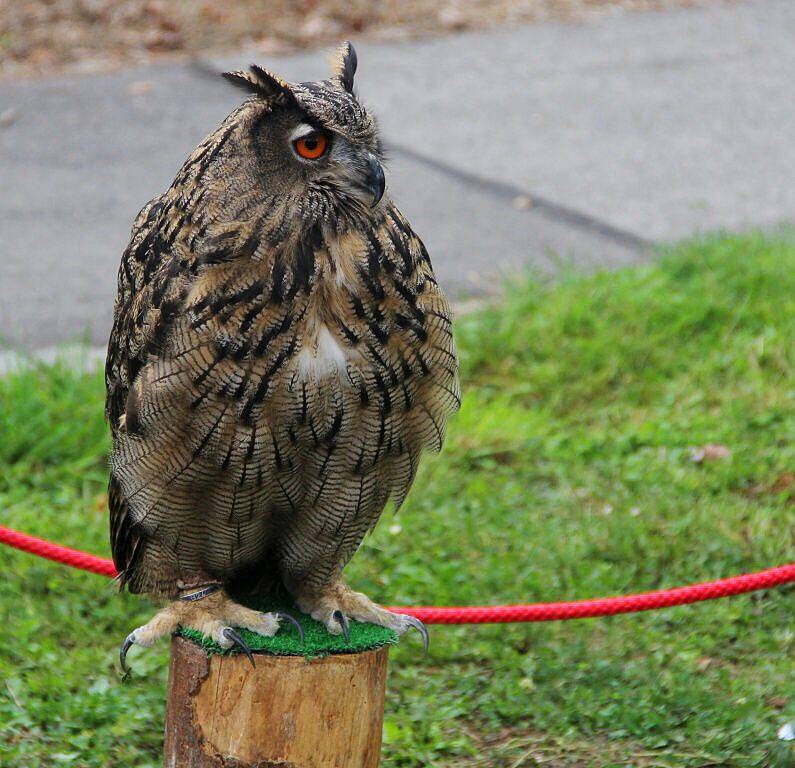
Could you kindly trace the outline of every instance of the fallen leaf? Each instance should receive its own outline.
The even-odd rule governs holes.
[[[19,116],[19,112],[15,108],[11,107],[0,112],[0,127],[5,128],[9,127],[15,123]]]
[[[690,449],[690,457],[693,462],[699,464],[728,459],[733,454],[727,446],[719,444],[707,444],[700,447],[694,447]]]
[[[131,95],[138,96],[152,92],[153,87],[152,83],[148,81],[133,81],[127,86],[127,90]]]
[[[791,472],[785,472],[778,477],[771,486],[770,491],[774,493],[781,493],[790,489],[795,483],[795,473]]]

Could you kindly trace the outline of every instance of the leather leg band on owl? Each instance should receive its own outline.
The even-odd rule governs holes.
[[[206,586],[194,592],[181,595],[177,598],[179,601],[186,602],[195,602],[215,593],[222,589],[222,584],[218,583],[214,583]]]

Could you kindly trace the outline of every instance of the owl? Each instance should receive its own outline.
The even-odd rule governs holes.
[[[374,623],[402,633],[412,626],[428,637],[419,620],[386,610],[344,583],[343,570],[390,500],[399,507],[413,482],[423,449],[441,449],[447,417],[460,405],[458,370],[449,306],[436,281],[426,248],[385,192],[382,145],[374,119],[360,103],[352,87],[358,57],[347,42],[336,53],[329,79],[292,84],[258,66],[225,74],[247,97],[189,156],[168,191],[146,204],[134,222],[131,240],[122,257],[106,366],[106,414],[112,434],[109,491],[111,547],[122,587],[166,603],[149,622],[131,632],[122,645],[121,663],[132,643],[147,646],[181,626],[196,629],[220,645],[248,651],[236,628],[271,636],[291,615],[259,612],[236,602],[235,595],[286,590],[300,610],[347,637],[350,620]]]

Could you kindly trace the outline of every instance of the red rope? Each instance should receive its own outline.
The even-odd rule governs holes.
[[[112,578],[118,575],[112,560],[99,557],[50,542],[0,525],[0,542],[31,554],[76,568]]]
[[[761,571],[702,583],[638,594],[565,602],[522,605],[455,607],[428,607],[410,608],[405,611],[429,624],[461,624],[531,622],[576,619],[645,611],[676,606],[746,593],[788,583],[795,582],[795,562]]]
[[[552,621],[614,615],[670,607],[741,594],[795,582],[795,562],[757,572],[680,587],[639,594],[567,602],[498,606],[442,607],[421,607],[396,609],[416,617],[428,624],[469,624]],[[59,545],[0,525],[0,542],[32,554],[73,567],[108,577],[115,577],[117,573],[113,561]]]

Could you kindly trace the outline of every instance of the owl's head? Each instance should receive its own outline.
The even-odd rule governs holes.
[[[375,122],[358,101],[352,86],[358,58],[352,44],[345,42],[333,58],[331,78],[315,82],[289,83],[260,67],[252,65],[249,70],[224,73],[226,78],[249,93],[248,101],[235,113],[236,153],[245,152],[250,183],[256,183],[264,196],[287,204],[307,223],[334,223],[371,214],[383,197],[385,186],[381,147]]]

